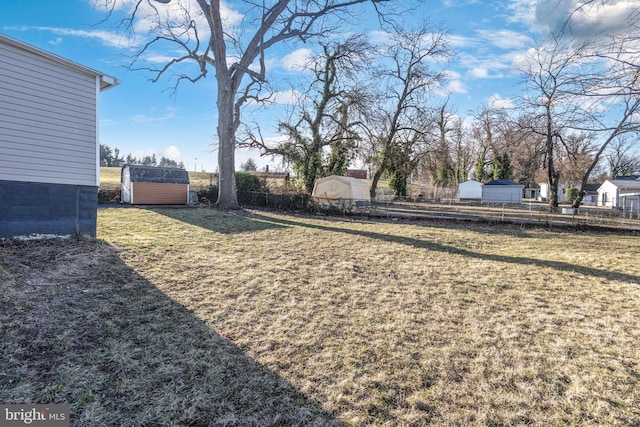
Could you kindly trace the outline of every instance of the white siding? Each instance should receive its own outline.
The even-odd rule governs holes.
[[[95,186],[97,181],[96,134],[96,107],[97,97],[96,82],[99,76],[73,68],[52,59],[10,44],[4,44],[0,39],[0,180]]]
[[[523,187],[495,186],[488,186],[484,185],[482,189],[482,203],[489,203],[499,202],[510,203],[522,203],[522,193]]]
[[[469,180],[459,184],[459,199],[463,200],[464,199],[475,199],[480,200],[482,197],[482,183],[474,180]]]

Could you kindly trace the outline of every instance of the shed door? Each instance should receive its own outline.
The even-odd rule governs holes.
[[[124,168],[122,176],[122,203],[131,203],[131,188],[130,171],[128,168]]]

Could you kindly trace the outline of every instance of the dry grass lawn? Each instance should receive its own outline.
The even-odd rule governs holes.
[[[429,425],[620,425],[640,425],[640,244],[637,236],[579,233],[471,224],[376,222],[290,216],[258,211],[228,213],[204,209],[153,210],[118,208],[99,211],[99,241],[7,242],[0,245],[0,341],[3,351],[0,361],[0,402],[71,402],[74,425],[293,425],[416,426]]]

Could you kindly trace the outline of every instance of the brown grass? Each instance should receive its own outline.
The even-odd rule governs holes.
[[[297,217],[262,212],[226,213],[203,209],[147,210],[129,208],[99,211],[99,242],[10,243],[0,247],[0,280],[3,291],[1,315],[4,371],[0,377],[0,401],[70,401],[77,426],[117,417],[106,424],[217,425],[320,425],[344,423],[351,425],[629,425],[640,424],[640,319],[640,272],[637,237],[611,234],[586,234],[471,225],[451,226],[446,223],[388,223]]]

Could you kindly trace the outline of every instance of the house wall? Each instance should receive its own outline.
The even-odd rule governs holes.
[[[614,184],[609,181],[605,181],[599,188],[597,191],[598,196],[597,201],[597,206],[610,207],[617,207],[618,201],[618,188]]]
[[[75,70],[51,59],[0,41],[0,139],[0,180],[9,181],[98,186],[98,177],[96,139],[97,76]]]
[[[583,199],[582,204],[584,206],[597,206],[598,196],[597,194],[586,194]]]
[[[29,236],[34,234],[55,235],[66,235],[87,234],[94,237],[96,233],[97,199],[97,188],[93,186],[78,186],[58,184],[31,183],[11,181],[0,181],[0,238],[6,238],[24,235]]]
[[[482,189],[482,202],[491,203],[495,202],[504,203],[522,203],[522,187],[518,188],[514,187],[496,186],[484,186]]]
[[[131,185],[131,204],[188,204],[188,184],[157,183],[133,182]]]
[[[550,199],[551,191],[550,185],[547,183],[539,183],[540,191],[538,196],[538,200],[543,201],[547,201]],[[566,203],[566,187],[559,185],[557,191],[558,203]]]
[[[100,74],[77,64],[4,36],[0,36],[0,237],[39,234],[53,235],[83,233],[96,236],[97,188],[99,184],[97,129],[97,97],[103,82]]]
[[[464,200],[480,200],[482,197],[482,183],[477,181],[466,181],[459,184],[459,199]]]

